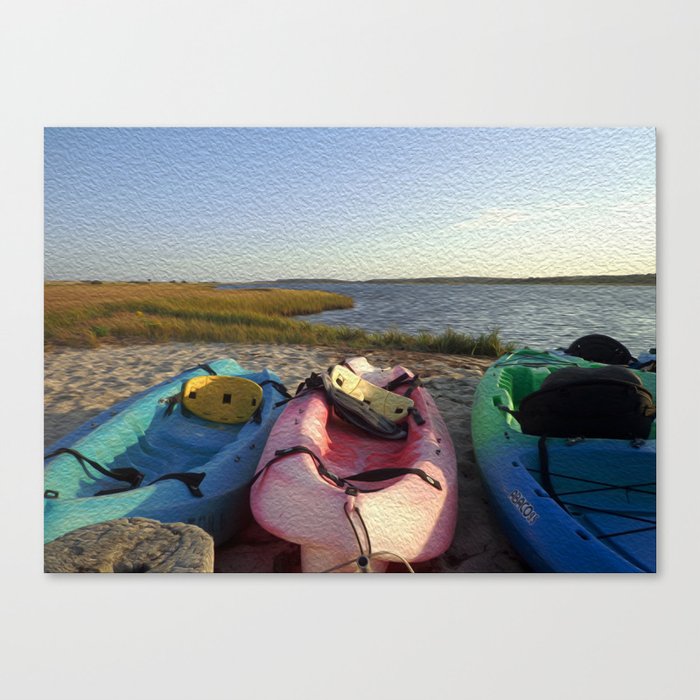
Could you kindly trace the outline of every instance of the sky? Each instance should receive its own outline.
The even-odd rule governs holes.
[[[305,277],[359,280],[380,277],[473,276],[514,277],[655,272],[655,131],[651,128],[610,129],[380,128],[45,128],[45,279],[168,280],[243,282]]]

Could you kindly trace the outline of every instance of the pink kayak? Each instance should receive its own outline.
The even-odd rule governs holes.
[[[346,361],[343,366],[374,386],[390,387],[396,395],[409,395],[414,405],[403,420],[407,434],[400,439],[378,438],[337,417],[324,391],[308,391],[289,402],[273,428],[262,455],[251,491],[251,508],[258,523],[274,535],[301,545],[302,569],[307,572],[334,571],[384,571],[389,562],[423,562],[438,556],[450,546],[455,530],[457,510],[457,481],[455,452],[447,428],[428,390],[411,381],[415,376],[400,365],[388,370],[375,369],[362,357]]]

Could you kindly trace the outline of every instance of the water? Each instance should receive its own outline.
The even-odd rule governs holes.
[[[652,286],[576,285],[426,284],[295,283],[255,285],[297,289],[319,289],[351,296],[356,303],[353,309],[329,311],[302,318],[309,321],[332,325],[346,325],[377,332],[394,327],[412,334],[422,330],[437,334],[450,327],[454,330],[475,335],[498,329],[503,340],[538,348],[565,346],[580,336],[590,333],[602,333],[612,336],[626,345],[634,355],[656,346],[656,289]]]

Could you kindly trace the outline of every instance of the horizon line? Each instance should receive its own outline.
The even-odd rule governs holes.
[[[656,271],[643,273],[590,274],[511,277],[461,275],[457,276],[398,277],[375,277],[363,279],[346,279],[330,277],[299,277],[241,281],[166,279],[99,279],[51,278],[45,277],[43,282],[114,283],[162,283],[215,284],[244,284],[304,282],[374,283],[381,282],[414,282],[437,281],[484,281],[507,282],[525,282],[543,280],[602,279],[641,278],[656,277]]]

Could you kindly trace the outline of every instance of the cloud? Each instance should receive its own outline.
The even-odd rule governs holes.
[[[468,230],[500,227],[529,220],[532,216],[530,212],[521,209],[503,208],[491,208],[485,210],[479,214],[462,220],[452,224],[452,228],[462,230]]]
[[[625,214],[630,213],[652,213],[655,211],[656,203],[654,197],[646,197],[648,198],[622,200],[610,205],[609,209],[613,212],[617,212]]]
[[[538,205],[527,208],[490,208],[472,216],[467,217],[451,225],[451,228],[461,230],[477,230],[500,228],[525,222],[532,222],[558,216],[563,213],[567,213],[574,210],[586,209],[589,205],[577,202],[562,204],[553,203],[548,205]]]

